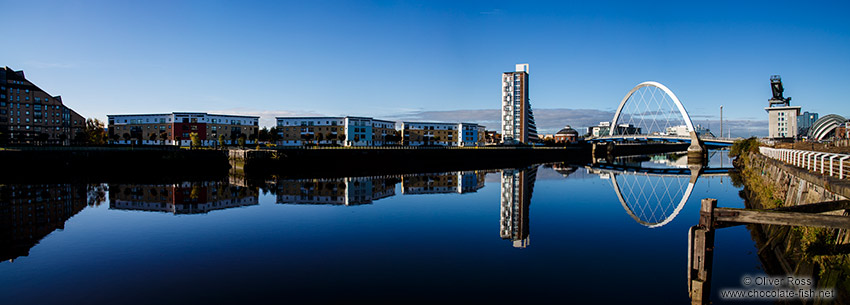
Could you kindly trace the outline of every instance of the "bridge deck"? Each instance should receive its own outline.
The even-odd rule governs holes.
[[[606,136],[589,139],[587,141],[592,143],[609,142],[626,142],[637,143],[656,142],[679,143],[691,143],[691,137],[677,136],[649,135],[617,135],[615,136]],[[735,141],[741,138],[707,138],[700,138],[704,145],[711,147],[727,147],[732,145]]]

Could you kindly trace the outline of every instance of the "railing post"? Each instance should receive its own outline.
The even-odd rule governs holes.
[[[830,176],[834,176],[834,164],[833,159],[837,157],[837,155],[834,155],[830,156]]]

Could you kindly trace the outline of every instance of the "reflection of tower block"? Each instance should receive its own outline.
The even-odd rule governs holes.
[[[790,106],[791,97],[786,98],[783,96],[784,90],[781,79],[780,75],[772,75],[770,79],[772,92],[772,97],[769,101],[771,107],[778,106]]]
[[[501,217],[500,234],[502,239],[508,239],[512,241],[513,247],[518,248],[524,248],[528,246],[529,242],[529,208],[533,189],[536,178],[537,168],[533,167],[525,170],[507,169],[502,171],[501,196]]]

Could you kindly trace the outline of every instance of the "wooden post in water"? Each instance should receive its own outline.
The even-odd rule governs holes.
[[[689,242],[690,246],[688,264],[689,264],[688,279],[689,295],[693,304],[710,304],[710,292],[711,274],[713,257],[714,235],[714,209],[717,203],[717,199],[703,199],[700,212],[700,218],[699,225],[692,227],[690,231]]]

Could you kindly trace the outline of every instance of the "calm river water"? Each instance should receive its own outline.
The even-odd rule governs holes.
[[[698,177],[685,203],[690,177],[682,159],[670,155],[618,160],[616,166],[545,164],[526,168],[375,177],[323,178],[295,180],[269,179],[258,188],[236,177],[220,181],[189,181],[177,184],[98,184],[0,185],[0,243],[0,298],[3,304],[114,304],[290,302],[389,302],[604,303],[688,303],[687,264],[688,228],[697,224],[701,198],[717,198],[721,207],[744,207],[729,177],[719,169]],[[717,231],[712,288],[739,288],[742,275],[762,273],[755,246],[746,227],[740,226]],[[709,168],[720,169],[732,167],[724,152],[713,152]]]

